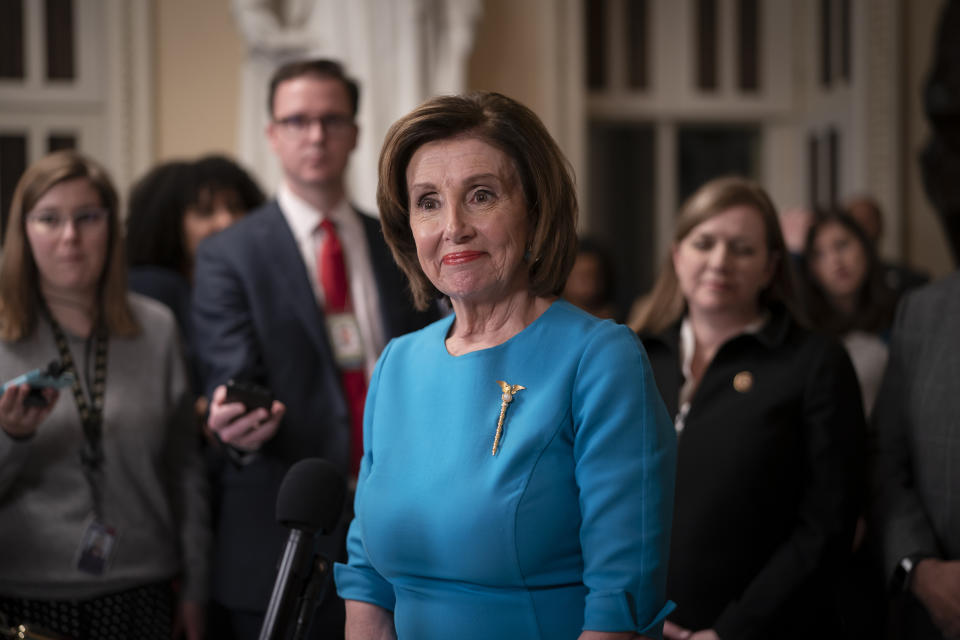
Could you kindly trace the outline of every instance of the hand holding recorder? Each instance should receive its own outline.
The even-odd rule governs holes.
[[[268,390],[255,385],[231,381],[226,385],[222,385],[216,388],[212,398],[208,420],[208,427],[226,444],[244,451],[256,451],[268,440],[273,437],[286,410],[285,405],[274,399]]]

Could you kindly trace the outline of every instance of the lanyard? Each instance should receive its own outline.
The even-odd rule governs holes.
[[[95,347],[95,360],[93,384],[88,380],[89,401],[81,386],[80,379],[66,339],[58,323],[48,314],[53,334],[65,372],[72,373],[74,378],[72,388],[74,399],[80,416],[84,439],[84,445],[80,451],[80,458],[85,477],[91,490],[95,515],[98,519],[102,517],[101,508],[100,473],[104,457],[102,443],[103,408],[105,389],[108,338],[106,329],[101,323],[94,329]]]

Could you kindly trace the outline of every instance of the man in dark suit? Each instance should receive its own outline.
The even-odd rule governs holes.
[[[358,87],[334,61],[312,60],[284,65],[272,77],[269,95],[270,122],[266,134],[285,174],[276,199],[200,246],[196,260],[193,311],[194,344],[206,393],[211,397],[209,426],[224,445],[213,483],[220,491],[214,518],[217,526],[213,575],[210,636],[228,638],[257,637],[288,531],[274,522],[279,484],[290,465],[305,457],[322,457],[334,463],[349,480],[359,464],[363,394],[377,356],[390,338],[424,326],[434,315],[414,312],[406,282],[383,241],[378,221],[355,211],[345,199],[344,172],[357,140]],[[271,407],[248,411],[242,403],[227,402],[224,384],[230,379],[267,387],[275,396]],[[343,607],[331,588],[316,618],[311,637],[343,637]],[[324,540],[326,554],[332,559],[342,556],[343,530]]]
[[[960,376],[960,271],[909,294],[901,302],[893,330],[888,367],[874,412],[877,435],[874,508],[885,561],[885,573],[895,590],[904,592],[900,637],[921,640],[928,638],[960,638]]]

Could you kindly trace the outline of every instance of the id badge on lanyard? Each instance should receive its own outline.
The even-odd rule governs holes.
[[[355,313],[348,311],[339,313],[329,313],[325,315],[327,330],[334,352],[335,359],[341,371],[362,368],[364,364],[364,350],[359,325]]]
[[[92,512],[83,530],[74,561],[75,569],[93,575],[103,575],[108,569],[116,551],[119,535],[116,528],[104,522],[102,499],[102,475],[104,454],[102,442],[103,432],[103,410],[105,394],[108,336],[105,327],[99,326],[94,330],[95,346],[94,374],[91,386],[88,379],[89,397],[84,393],[75,363],[65,336],[57,322],[49,315],[51,326],[64,370],[73,375],[72,391],[80,419],[84,440],[79,455],[84,475],[90,489],[92,502]]]

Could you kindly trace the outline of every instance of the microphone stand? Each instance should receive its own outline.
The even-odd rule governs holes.
[[[291,600],[295,580],[276,580],[258,640],[280,640],[285,635],[281,632],[285,627],[283,618]],[[283,554],[278,572],[279,576],[292,576],[297,574],[302,562],[304,552],[313,536],[299,529],[292,529]]]
[[[323,597],[329,584],[329,571],[331,564],[328,558],[319,553],[315,555],[308,581],[298,601],[298,613],[294,630],[290,640],[302,640],[305,636],[314,611]]]

